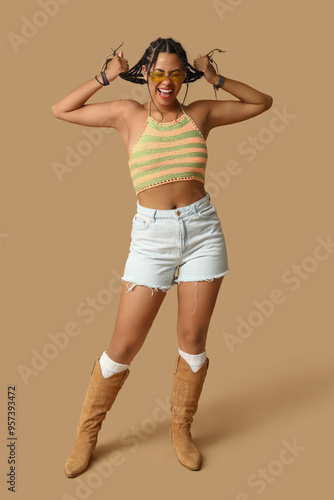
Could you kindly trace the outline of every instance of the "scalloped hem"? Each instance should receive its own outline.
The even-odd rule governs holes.
[[[167,180],[161,181],[153,185],[149,186],[147,186],[136,191],[136,195],[137,195],[142,192],[147,190],[148,189],[156,187],[161,185],[170,183],[174,182],[192,180],[196,180],[200,182],[204,185],[205,185],[205,180],[202,179],[198,177],[194,176],[195,177],[176,178],[171,179]]]

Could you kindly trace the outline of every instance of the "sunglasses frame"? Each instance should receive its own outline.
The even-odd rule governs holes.
[[[165,71],[161,77],[157,77],[156,73],[162,73],[162,71],[154,71],[150,72],[150,79],[155,82],[158,83],[162,83],[166,78],[170,78],[174,83],[174,81],[181,82],[181,78],[179,76],[180,73],[182,76],[182,82],[183,82],[186,76],[186,72],[183,70],[173,70],[170,75],[166,75]],[[175,75],[172,74],[175,73],[178,72],[178,74],[176,78],[175,79]]]

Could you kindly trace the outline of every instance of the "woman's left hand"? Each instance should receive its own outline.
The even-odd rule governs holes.
[[[201,56],[201,54],[198,54],[196,60],[195,58],[193,66],[194,64],[195,69],[203,72],[206,79],[210,84],[216,85],[217,83],[217,78],[219,81],[219,75],[216,73],[207,56]]]

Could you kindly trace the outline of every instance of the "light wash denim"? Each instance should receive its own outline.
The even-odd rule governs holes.
[[[211,281],[226,274],[229,270],[226,246],[221,224],[216,207],[210,203],[210,196],[208,191],[203,198],[189,205],[169,210],[161,210],[141,206],[137,199],[137,212],[132,219],[132,225],[130,251],[124,269],[123,281],[129,282],[127,292],[131,291],[136,285],[144,285],[155,290],[159,289],[167,292],[175,283],[186,282]],[[179,273],[176,278],[177,268]]]

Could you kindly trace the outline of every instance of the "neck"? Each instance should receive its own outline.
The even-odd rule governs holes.
[[[150,114],[152,114],[152,108],[155,108],[156,111],[159,114],[160,118],[162,114],[162,120],[167,116],[172,115],[172,117],[175,113],[174,119],[178,118],[181,111],[181,107],[180,103],[176,100],[172,104],[168,105],[160,105],[160,102],[158,105],[153,102],[150,98],[149,104],[151,112]],[[159,108],[157,110],[156,107],[157,107]]]

